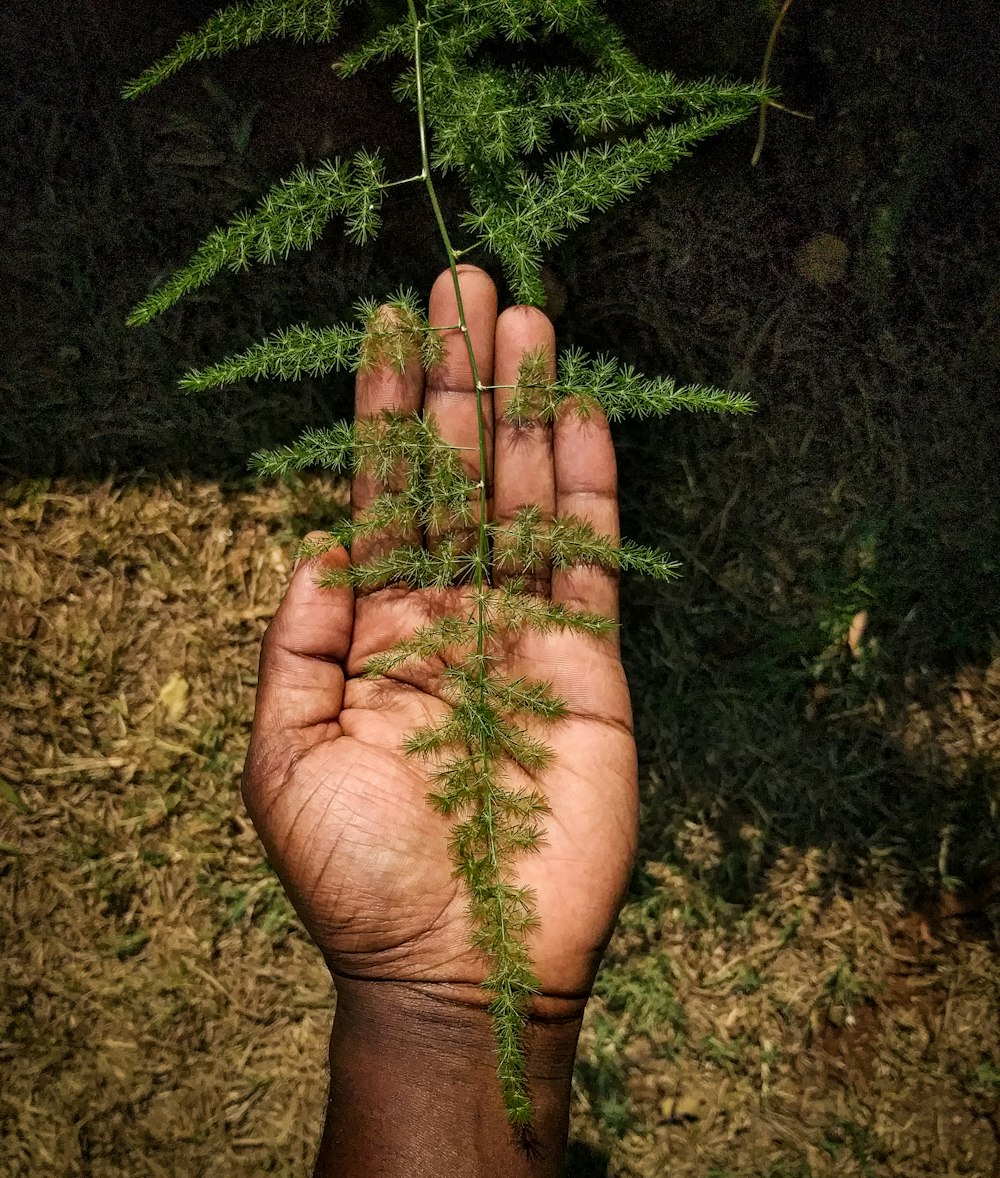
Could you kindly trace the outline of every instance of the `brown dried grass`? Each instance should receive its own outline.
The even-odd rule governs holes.
[[[52,490],[15,496],[3,519],[3,768],[12,795],[0,804],[0,937],[4,958],[0,996],[6,1024],[0,1044],[5,1080],[0,1097],[0,1171],[8,1175],[304,1173],[313,1151],[325,1093],[324,1048],[334,1002],[326,970],[262,866],[263,853],[243,813],[238,783],[252,715],[258,643],[289,574],[287,519],[319,497],[338,498],[334,485],[312,478],[295,494],[280,488],[233,494],[192,482],[80,488],[58,483]]]
[[[3,681],[0,861],[1,1010],[0,1173],[13,1175],[307,1174],[322,1122],[326,1042],[335,1005],[326,970],[277,888],[239,800],[238,781],[250,729],[258,642],[287,582],[291,543],[344,496],[330,479],[311,475],[294,486],[232,492],[194,482],[21,485],[7,490],[0,539]],[[676,842],[691,870],[651,860],[644,865],[655,890],[626,908],[583,1031],[574,1090],[572,1137],[599,1152],[619,1176],[988,1175],[997,1174],[1000,1094],[981,1069],[997,1050],[1000,971],[990,937],[968,935],[965,911],[910,912],[891,861],[874,855],[865,882],[849,895],[827,885],[820,850],[787,850],[769,870],[751,909],[741,914],[720,903],[702,881],[721,853],[714,831],[692,820]],[[907,712],[914,748],[935,741],[958,771],[966,757],[997,749],[1000,665],[963,671],[950,691]]]
[[[611,1150],[615,1176],[826,1178],[836,1175],[887,1178],[938,1175],[993,1176],[999,1164],[1000,1092],[980,1082],[982,1063],[997,1050],[1000,964],[989,941],[968,937],[959,923],[910,912],[900,899],[900,882],[888,864],[873,862],[866,885],[851,896],[825,894],[821,852],[789,852],[772,869],[751,914],[735,922],[705,909],[705,898],[684,874],[661,863],[646,863],[664,901],[651,913],[638,904],[626,909],[606,959],[616,973],[591,1003],[578,1059],[608,1059],[606,1067],[630,1100],[627,1128],[616,1142],[603,1127],[593,1085],[578,1084],[573,1131],[594,1147]],[[681,1016],[664,1019],[655,994],[668,986]],[[613,1027],[601,1043],[600,1024]]]

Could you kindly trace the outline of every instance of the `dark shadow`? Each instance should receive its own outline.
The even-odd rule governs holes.
[[[777,853],[784,847],[823,849],[829,887],[851,887],[877,852],[899,869],[914,904],[934,904],[942,893],[989,899],[1000,856],[994,667],[999,650],[1000,410],[995,394],[1000,248],[995,235],[1000,172],[986,137],[997,103],[983,88],[998,48],[980,40],[987,11],[980,4],[947,13],[922,5],[845,23],[841,11],[798,24],[785,48],[785,83],[816,122],[771,119],[763,163],[751,170],[747,136],[714,140],[658,188],[578,232],[567,258],[571,343],[625,358],[643,372],[748,391],[759,404],[755,416],[733,422],[679,415],[660,422],[625,423],[617,429],[623,532],[668,549],[684,563],[684,580],[666,587],[626,582],[623,593],[624,652],[634,703],[643,774],[642,858],[667,858],[698,874],[723,905],[748,906]],[[720,843],[716,864],[698,869],[677,844],[685,820],[707,824]],[[967,106],[947,64],[957,56],[983,107]],[[920,50],[921,69],[905,68],[906,43]],[[854,622],[863,627],[854,651],[847,642]]]
[[[569,1141],[563,1172],[563,1178],[607,1178],[609,1159],[606,1154],[577,1141]]]
[[[211,13],[201,4],[158,5],[157,20],[120,0],[96,7],[57,0],[52,6],[23,6],[5,22],[4,68],[0,73],[0,145],[7,160],[7,234],[3,249],[7,343],[3,349],[0,467],[8,476],[104,478],[110,472],[188,473],[199,479],[244,471],[253,451],[293,439],[306,428],[350,412],[354,385],[346,372],[321,381],[249,383],[190,396],[176,389],[179,376],[244,350],[259,339],[299,322],[319,327],[354,318],[353,307],[361,297],[381,297],[403,286],[425,289],[441,267],[433,219],[414,217],[415,194],[408,189],[385,206],[384,244],[374,251],[346,241],[342,223],[332,223],[313,249],[239,274],[225,272],[144,326],[125,327],[125,318],[149,291],[189,260],[208,233],[256,203],[300,163],[308,167],[377,142],[396,167],[410,167],[420,159],[405,110],[391,99],[392,70],[387,66],[337,87],[327,47],[277,42],[192,65],[139,99],[123,101],[119,89]],[[345,40],[360,34],[362,17],[347,18]],[[452,212],[454,183],[445,182],[442,194]],[[47,34],[52,21],[61,29],[58,39]]]

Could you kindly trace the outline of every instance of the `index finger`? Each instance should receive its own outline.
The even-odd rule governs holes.
[[[419,413],[423,399],[424,375],[419,350],[407,358],[402,372],[383,354],[372,368],[362,367],[357,374],[355,384],[355,420],[362,420],[379,416],[386,411],[404,414]],[[367,537],[358,537],[352,545],[351,558],[355,565],[385,553],[401,545],[420,545],[419,531],[411,530],[404,532],[383,532]],[[388,487],[368,472],[361,470],[353,475],[351,482],[351,510],[354,521],[361,519],[377,497],[389,489],[400,489],[392,484]],[[399,322],[396,312],[386,304],[378,310],[383,323]],[[405,477],[405,471],[399,470],[394,481],[401,482]]]

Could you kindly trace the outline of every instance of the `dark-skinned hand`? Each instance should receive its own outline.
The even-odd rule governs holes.
[[[436,691],[438,666],[409,663],[385,680],[361,678],[363,663],[447,610],[469,609],[466,590],[389,588],[364,595],[314,584],[322,568],[348,565],[349,554],[340,547],[299,564],[263,640],[253,732],[242,785],[251,818],[300,917],[336,978],[448,984],[451,995],[483,1007],[491,996],[480,987],[490,965],[472,946],[464,883],[454,876],[447,845],[451,822],[428,804],[428,765],[400,751],[407,734],[438,719],[450,707]],[[629,697],[615,632],[601,637],[562,630],[543,635],[527,630],[506,643],[502,674],[548,682],[569,707],[566,719],[527,727],[554,749],[557,758],[535,783],[552,810],[542,817],[545,844],[513,862],[514,882],[533,888],[540,924],[526,941],[545,1000],[586,1000],[625,893],[637,840],[637,773]],[[507,391],[484,393],[491,517],[504,522],[522,505],[537,504],[544,517],[572,513],[607,536],[618,536],[615,457],[607,423],[598,411],[585,420],[565,407],[553,425],[512,426],[501,419]],[[356,415],[359,419],[391,410],[432,414],[445,441],[462,447],[466,471],[480,479],[474,382],[462,333],[446,330],[444,361],[425,374],[417,355],[401,375],[387,366],[357,375]],[[539,309],[515,306],[497,316],[497,291],[485,271],[463,264],[458,274],[481,384],[513,385],[523,352],[543,345],[555,355],[554,327]],[[618,618],[617,575],[596,567],[582,566],[534,578],[531,588],[553,601]],[[442,327],[459,322],[452,275],[446,270],[432,286],[428,321]],[[364,475],[353,480],[352,511],[359,515],[381,488]]]

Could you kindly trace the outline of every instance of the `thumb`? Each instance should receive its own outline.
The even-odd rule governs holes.
[[[344,667],[351,644],[354,618],[354,591],[349,587],[323,588],[316,583],[325,569],[350,567],[349,555],[343,547],[337,546],[315,557],[298,561],[279,608],[268,627],[262,643],[257,698],[257,715],[259,722],[282,729],[300,729],[336,720],[343,705]],[[306,539],[324,539],[326,532],[311,532]]]

